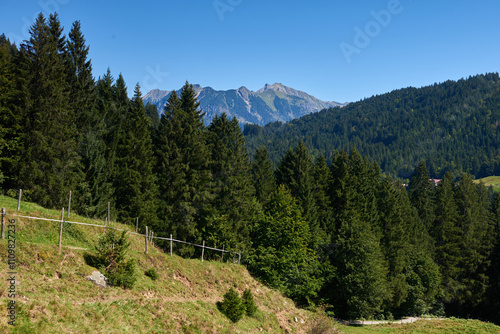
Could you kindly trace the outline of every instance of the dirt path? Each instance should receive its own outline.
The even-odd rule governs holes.
[[[345,325],[368,325],[389,324],[387,323],[399,324],[412,323],[417,321],[420,320],[445,320],[442,318],[429,318],[411,317],[407,317],[409,318],[404,318],[400,320],[394,321],[366,321],[362,320],[354,321],[343,321],[339,320],[337,321]]]

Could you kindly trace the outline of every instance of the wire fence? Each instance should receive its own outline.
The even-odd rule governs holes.
[[[26,219],[38,220],[54,222],[60,222],[59,239],[59,247],[61,250],[62,244],[62,235],[64,223],[86,226],[102,228],[104,233],[106,229],[113,229],[119,231],[125,231],[130,234],[144,238],[145,242],[145,252],[147,255],[149,244],[154,244],[154,240],[161,240],[170,242],[170,256],[173,256],[173,244],[178,243],[201,248],[201,261],[204,262],[205,253],[205,249],[214,251],[221,252],[221,262],[223,262],[224,254],[227,253],[233,255],[233,263],[236,263],[236,256],[237,258],[237,263],[241,264],[241,251],[236,250],[234,251],[225,250],[224,247],[220,249],[213,247],[205,246],[205,242],[204,239],[201,245],[181,240],[174,239],[171,233],[169,238],[157,236],[155,236],[153,231],[148,231],[148,227],[146,225],[146,234],[137,233],[137,224],[136,227],[136,233],[131,231],[114,227],[108,225],[108,219],[107,217],[104,224],[94,224],[70,221],[64,219],[64,207],[62,210],[61,219],[55,219],[38,217],[15,214],[7,214],[4,207],[2,208],[1,215],[1,238],[5,240],[5,217],[9,216]],[[20,208],[20,201],[19,199],[18,212]]]

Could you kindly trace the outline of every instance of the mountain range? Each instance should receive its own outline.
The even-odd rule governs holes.
[[[247,123],[262,125],[277,121],[284,122],[301,117],[305,115],[329,108],[341,107],[346,105],[346,103],[331,102],[323,101],[306,93],[286,86],[280,83],[276,83],[271,85],[267,84],[262,88],[255,92],[243,87],[237,89],[225,90],[215,90],[210,87],[202,87],[199,85],[192,85],[195,91],[201,108],[205,113],[205,124],[209,124],[214,117],[218,114],[226,113],[230,118],[236,117],[240,123],[246,124]],[[149,103],[156,105],[160,114],[163,113],[165,104],[169,97],[172,91],[154,89],[142,97],[145,104]],[[180,95],[180,90],[175,91]]]

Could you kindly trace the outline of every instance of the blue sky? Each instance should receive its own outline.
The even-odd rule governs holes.
[[[358,1],[336,0],[164,0],[160,1],[88,0],[42,0],[38,1],[2,0],[0,7],[0,33],[4,33],[16,44],[29,37],[27,30],[39,12],[49,13],[57,11],[67,34],[75,20],[80,20],[90,51],[95,77],[103,76],[109,66],[115,78],[122,72],[131,94],[136,83],[140,84],[144,93],[153,88],[168,90],[180,88],[186,80],[219,90],[246,87],[254,91],[269,83],[277,82],[309,93],[323,100],[349,102],[409,86],[419,87],[450,79],[455,80],[484,72],[498,72],[500,68],[500,2],[494,0],[482,1],[447,0],[439,1],[409,0],[362,0]]]

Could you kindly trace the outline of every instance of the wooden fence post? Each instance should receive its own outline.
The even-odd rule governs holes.
[[[109,219],[105,218],[105,223],[103,229],[103,236],[105,233],[106,227],[108,220]]]
[[[4,239],[5,239],[5,208],[2,208],[1,213],[1,238]]]
[[[172,234],[170,234],[170,256],[172,256],[172,245],[173,241],[172,238]]]
[[[136,227],[135,231],[137,234],[138,228],[138,223],[139,219],[137,216],[136,221]]]
[[[221,264],[223,261],[224,250],[224,246],[223,244],[221,255]]]
[[[109,223],[111,223],[110,218],[110,202],[108,202],[107,218],[107,219]]]
[[[18,202],[17,211],[20,211],[21,200],[22,196],[22,189],[20,189],[19,192],[19,197]]]
[[[204,254],[205,242],[203,239],[202,247],[202,251],[201,262],[203,262]]]
[[[235,258],[237,250],[237,248],[235,252],[233,252],[233,259],[232,263],[234,264],[235,262]]]
[[[147,255],[148,251],[148,228],[146,225],[145,240],[145,252]]]
[[[62,235],[64,219],[64,208],[62,208],[62,212],[60,225],[59,238],[59,248],[61,251],[62,243]]]
[[[68,220],[70,216],[71,200],[72,196],[72,192],[70,189],[69,195],[68,210],[67,215]]]
[[[238,265],[240,265],[241,257],[241,250],[238,255]]]

